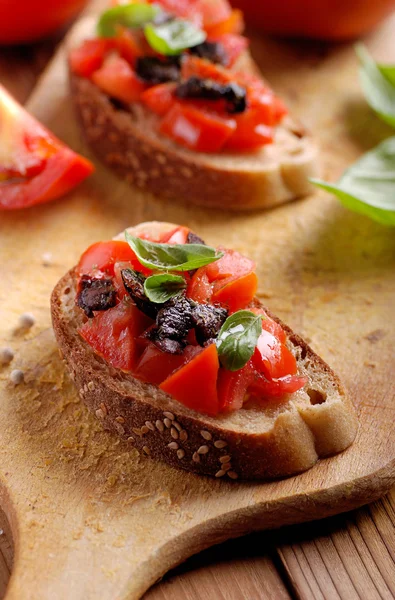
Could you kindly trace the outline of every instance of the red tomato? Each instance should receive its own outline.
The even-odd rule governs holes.
[[[286,334],[283,328],[277,322],[270,318],[262,308],[253,308],[255,307],[249,309],[250,311],[263,316],[262,323],[262,328],[273,335],[283,343],[285,343],[286,339]]]
[[[78,75],[89,78],[93,73],[95,71],[101,67],[107,53],[113,47],[113,40],[101,38],[86,40],[79,46],[72,49],[69,54],[69,61],[71,70]]]
[[[217,390],[217,380],[219,368],[219,363],[217,351],[215,344],[211,344],[204,349],[185,365],[176,371],[165,380],[159,387],[181,403],[194,410],[211,415],[216,415],[219,411],[219,404]]]
[[[210,37],[214,37],[229,33],[240,34],[244,31],[244,23],[243,14],[240,10],[234,9],[230,14],[228,18],[220,22],[205,27],[207,32]]]
[[[224,34],[214,38],[210,38],[209,41],[215,42],[221,44],[225,50],[228,61],[226,67],[232,67],[235,63],[241,54],[247,49],[249,45],[249,40],[245,37],[240,35],[229,33]]]
[[[199,8],[201,13],[203,17],[203,25],[205,29],[209,28],[217,24],[227,20],[231,16],[232,10],[227,0],[200,0],[199,4]]]
[[[152,272],[140,264],[134,252],[130,247],[128,243],[124,241],[116,241],[112,240],[110,241],[93,243],[81,256],[77,269],[78,274],[88,274],[96,269],[107,272],[110,276],[114,275],[114,264],[120,262],[126,262],[131,263],[131,268],[147,274]]]
[[[234,372],[221,368],[218,377],[218,392],[220,411],[233,411],[241,408],[248,389],[255,379],[256,377],[256,372],[251,360],[241,369]]]
[[[180,226],[162,235],[160,239],[160,243],[175,244],[186,244],[188,235],[190,231],[190,229],[184,226]]]
[[[206,266],[205,269],[210,282],[231,278],[233,280],[248,274],[255,270],[255,264],[253,261],[234,250],[230,250],[219,247],[218,250],[223,252],[224,256],[218,260]]]
[[[166,11],[181,18],[188,20],[194,23],[200,27],[202,23],[202,18],[200,6],[200,0],[160,0],[159,3],[163,8]],[[151,4],[154,0],[150,0]]]
[[[235,74],[229,71],[224,68],[209,61],[195,56],[187,55],[182,62],[181,71],[181,75],[182,79],[187,79],[194,76],[205,79],[211,79],[219,83],[225,84],[235,80]]]
[[[121,272],[124,269],[134,269],[132,262],[120,261],[122,262],[115,262],[113,270],[114,270],[114,275],[113,282],[118,298],[122,300],[124,298],[129,296],[129,295],[124,286],[122,277]]]
[[[181,145],[196,151],[207,152],[218,152],[224,145],[236,128],[236,121],[232,118],[224,118],[198,109],[191,106],[182,105],[177,102],[165,116],[160,125],[160,132],[173,139]]]
[[[212,286],[207,275],[205,267],[201,267],[195,272],[190,281],[187,288],[186,296],[195,301],[199,303],[208,303],[211,301],[212,291]]]
[[[74,17],[82,8],[86,4],[86,0],[19,0],[17,6],[13,0],[1,0],[0,5],[0,44],[7,44],[24,43],[34,41],[49,35]]]
[[[248,392],[257,399],[274,398],[280,398],[288,394],[294,393],[303,387],[308,381],[307,377],[295,375],[288,375],[280,379],[269,381],[264,377],[262,376],[256,379],[251,385]]]
[[[150,87],[141,94],[140,101],[148,107],[153,113],[163,116],[170,110],[175,103],[174,90],[177,84],[171,83],[165,83]]]
[[[252,360],[258,372],[263,374],[270,380],[280,378],[289,375],[295,375],[297,372],[297,366],[296,359],[284,343],[283,343],[270,332],[263,330],[261,335],[258,340],[257,346]]]
[[[136,338],[153,322],[136,308],[134,304],[123,301],[114,307],[102,312],[97,313],[94,318],[89,320],[79,329],[79,333],[94,350],[95,352],[101,356],[114,367],[126,371],[132,371],[136,364],[139,357],[138,348],[136,342]]]
[[[102,67],[92,74],[92,81],[103,91],[110,96],[128,104],[139,100],[141,95],[147,87],[145,83],[139,79],[127,61],[120,57],[112,56],[105,61]]]
[[[180,368],[197,354],[201,352],[201,348],[188,345],[182,355],[176,355],[163,352],[157,348],[157,346],[151,342],[149,342],[142,355],[138,363],[134,372],[135,377],[143,381],[156,385],[160,384],[172,374],[175,370]]]
[[[133,32],[129,30],[124,27],[120,27],[116,37],[114,41],[115,46],[119,53],[121,57],[125,59],[128,63],[134,67],[136,62],[137,57],[143,56],[143,51],[139,44],[137,39]]]
[[[241,151],[247,151],[254,150],[264,145],[272,143],[274,138],[274,132],[273,128],[267,125],[263,124],[260,110],[251,108],[247,110],[243,113],[235,116],[237,127],[235,131],[227,141],[225,146],[228,150]]]
[[[257,275],[253,272],[236,279],[231,278],[220,281],[214,284],[214,289],[211,300],[213,303],[217,302],[227,307],[231,314],[239,310],[246,308],[251,302],[255,296],[257,289]]]
[[[50,201],[65,194],[93,172],[93,165],[87,160],[70,149],[60,141],[35,119],[30,115],[0,86],[0,208],[8,210],[23,208]]]

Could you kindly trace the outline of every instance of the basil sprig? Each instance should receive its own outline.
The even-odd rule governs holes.
[[[153,275],[147,278],[144,283],[144,290],[146,295],[152,302],[161,304],[178,295],[186,289],[186,280],[181,276],[168,273],[159,274]]]
[[[102,13],[97,24],[97,31],[99,36],[104,37],[114,37],[116,34],[116,26],[121,25],[130,28],[137,28],[142,27],[152,20],[161,12],[159,7],[155,5],[144,3],[134,3],[123,5],[115,6]]]
[[[382,119],[390,125],[395,127],[395,66],[386,66],[377,64],[370,55],[366,48],[361,44],[356,45],[356,51],[360,61],[360,78],[362,87],[366,98],[369,104]]]
[[[144,29],[145,36],[152,49],[161,54],[166,55],[175,55],[180,53],[186,49],[197,45],[205,41],[206,37],[206,33],[190,22],[182,19],[173,19],[157,25],[152,23],[147,24]]]
[[[131,235],[127,230],[125,236],[126,240],[137,256],[140,263],[149,268],[154,270],[169,271],[187,271],[196,269],[216,261],[222,257],[224,253],[216,251],[214,248],[201,244],[186,244],[178,245],[164,244],[147,241]]]
[[[253,313],[247,310],[240,310],[228,317],[219,332],[216,342],[219,358],[223,366],[230,371],[236,371],[245,366],[252,356],[256,347],[258,339],[262,332],[262,316]]]

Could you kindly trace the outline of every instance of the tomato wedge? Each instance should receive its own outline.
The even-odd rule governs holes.
[[[150,87],[141,94],[140,101],[152,111],[160,116],[163,116],[172,108],[176,101],[174,95],[176,84],[172,83],[165,83]]]
[[[256,378],[256,371],[251,360],[241,369],[234,372],[221,368],[218,377],[218,392],[220,411],[232,411],[240,409],[243,405],[247,390]]]
[[[255,296],[257,289],[257,275],[253,272],[236,279],[231,277],[223,280],[214,285],[214,289],[211,300],[213,303],[217,302],[227,307],[230,314],[247,307],[251,302]]]
[[[153,321],[139,311],[134,304],[123,301],[117,305],[103,312],[96,313],[95,317],[86,322],[79,330],[80,335],[85,339],[94,350],[114,367],[126,371],[131,371],[135,366],[139,357],[139,351],[136,339]]]
[[[289,375],[293,375],[297,373],[297,364],[294,356],[287,347],[287,346],[271,333],[267,331],[263,330],[261,335],[258,340],[257,346],[252,360],[259,373],[263,373],[270,380],[280,378]]]
[[[124,27],[120,26],[114,41],[115,46],[119,53],[121,57],[134,67],[138,57],[143,56],[144,53],[136,38],[136,37],[132,31]]]
[[[95,71],[91,77],[93,82],[103,91],[110,96],[128,104],[139,100],[142,93],[147,89],[147,85],[143,81],[139,79],[129,63],[121,57],[111,56],[104,63],[101,68]]]
[[[225,21],[229,18],[232,12],[231,6],[227,0],[200,0],[199,4],[199,8],[203,18],[203,27],[206,29]]]
[[[10,210],[28,207],[53,200],[67,193],[94,171],[93,165],[86,159],[76,153],[65,145],[29,114],[0,85],[0,209]]]
[[[186,295],[191,299],[197,302],[202,303],[207,303],[211,301],[212,291],[212,286],[209,280],[205,267],[201,267],[195,272],[190,281],[187,288]]]
[[[184,226],[180,226],[162,235],[160,239],[160,243],[175,244],[186,244],[188,235],[190,231],[190,229]]]
[[[76,74],[80,76],[89,78],[93,73],[95,71],[101,67],[108,52],[113,46],[113,40],[106,38],[96,38],[94,39],[85,40],[81,45],[72,49],[69,54],[69,62],[71,70]]]
[[[181,355],[170,354],[163,352],[153,343],[149,341],[136,367],[134,373],[135,377],[143,381],[156,385],[160,384],[172,374],[175,370],[180,368],[197,354],[201,352],[201,348],[194,346],[187,346]]]
[[[188,407],[197,411],[211,415],[216,415],[219,411],[219,404],[217,390],[217,380],[219,368],[219,363],[217,351],[215,344],[212,344],[199,352],[192,360],[169,376],[159,387],[164,391],[168,393],[181,403]]]
[[[206,26],[205,28],[209,36],[213,37],[229,33],[236,34],[241,34],[245,28],[242,10],[233,9],[228,17],[223,21]]]
[[[100,242],[94,243],[83,253],[77,267],[77,271],[80,275],[84,274],[88,274],[96,270],[104,271],[110,275],[114,275],[114,264],[120,262],[128,262],[133,269],[148,275],[151,271],[139,263],[135,254],[127,242],[111,240],[112,241]]]

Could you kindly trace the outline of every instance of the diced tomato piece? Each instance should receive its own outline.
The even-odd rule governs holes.
[[[210,26],[206,26],[205,29],[210,37],[217,37],[217,36],[229,33],[237,34],[241,34],[244,29],[244,24],[243,13],[238,9],[233,9],[231,13],[228,18],[220,22],[214,24]]]
[[[79,333],[94,350],[115,368],[121,369],[125,371],[132,371],[136,364],[139,357],[138,348],[136,342],[136,337],[142,333],[153,321],[147,317],[137,309],[135,305],[123,301],[114,307],[102,312],[97,313],[94,318],[89,320],[79,329]]]
[[[218,250],[223,252],[224,256],[217,261],[210,264],[205,267],[210,282],[230,278],[236,279],[252,272],[255,268],[255,262],[236,251],[219,247]]]
[[[176,101],[174,95],[176,84],[172,83],[165,83],[150,87],[141,94],[140,101],[156,114],[163,116],[173,107]]]
[[[139,100],[141,95],[148,86],[141,80],[140,80],[127,61],[120,57],[112,56],[104,62],[103,66],[92,74],[92,81],[103,91],[110,96],[128,104]]]
[[[217,380],[219,368],[219,363],[217,351],[215,344],[211,344],[204,349],[189,362],[169,376],[159,387],[178,401],[190,408],[203,413],[214,415],[219,412],[219,404],[217,390]]]
[[[219,83],[225,84],[235,80],[235,75],[231,72],[218,65],[215,64],[205,59],[190,55],[186,55],[184,59],[181,68],[181,75],[182,79],[187,79],[195,76],[204,79],[211,79]]]
[[[287,347],[287,346],[271,333],[265,330],[263,330],[261,335],[258,340],[256,349],[253,356],[253,362],[258,372],[264,374],[269,380],[278,379],[288,375],[295,375],[297,372],[297,364],[294,356]]]
[[[274,134],[273,128],[264,124],[259,110],[251,108],[236,116],[237,127],[235,131],[226,142],[225,146],[228,150],[245,151],[254,150],[262,146],[273,142]]]
[[[227,33],[220,36],[214,38],[210,38],[209,41],[219,43],[222,45],[225,51],[228,61],[226,65],[228,67],[232,67],[235,63],[241,54],[247,49],[249,45],[249,40],[245,37],[240,35],[229,33]]]
[[[205,267],[201,267],[195,272],[190,281],[187,288],[186,295],[189,298],[199,303],[208,303],[211,301],[212,291],[212,286],[209,280]]]
[[[113,40],[101,38],[92,39],[86,40],[79,46],[71,50],[69,56],[69,61],[71,69],[74,73],[80,76],[89,78],[92,74],[102,66],[107,53],[113,46]]]
[[[201,13],[203,17],[203,27],[206,29],[225,21],[229,18],[232,12],[231,6],[227,0],[200,0],[199,4],[199,8]]]
[[[143,51],[135,35],[131,30],[124,27],[120,26],[118,30],[117,35],[114,39],[115,48],[117,49],[121,57],[127,61],[134,68],[136,61],[137,57],[143,56]]]
[[[81,256],[77,269],[78,274],[88,274],[97,269],[107,272],[110,276],[114,275],[114,264],[120,262],[128,262],[133,270],[137,270],[145,274],[150,274],[151,271],[139,263],[135,254],[127,242],[110,240],[112,241],[100,242],[94,243]]]
[[[143,381],[156,385],[160,384],[172,374],[175,370],[180,368],[190,360],[197,354],[201,352],[201,348],[194,346],[187,346],[182,354],[180,355],[163,352],[153,343],[149,341],[138,363],[134,372],[135,377]]]
[[[243,368],[235,372],[229,371],[223,368],[219,369],[218,382],[218,392],[220,411],[233,411],[241,408],[248,389],[256,378],[256,373],[251,359]]]
[[[248,391],[255,399],[276,398],[280,398],[288,394],[294,393],[303,387],[308,381],[307,377],[295,375],[288,375],[284,377],[276,380],[269,381],[269,380],[262,376],[256,379],[251,385]]]
[[[257,289],[257,275],[253,272],[236,279],[230,278],[230,280],[226,279],[218,282],[214,285],[214,289],[212,297],[212,302],[218,302],[227,307],[231,314],[248,306],[255,296]]]
[[[159,4],[164,10],[170,14],[187,20],[193,23],[198,26],[202,26],[201,0],[160,0]]]
[[[160,243],[175,244],[186,244],[188,235],[190,231],[190,229],[184,226],[180,226],[162,235],[160,239]]]
[[[176,103],[163,119],[159,130],[165,135],[173,139],[181,145],[191,149],[203,152],[218,152],[225,144],[236,128],[236,121],[232,118],[225,118],[188,106]]]
[[[263,316],[262,323],[262,328],[273,335],[284,344],[286,341],[286,334],[284,330],[281,325],[269,317],[266,313],[264,309],[260,308],[253,308],[255,307],[249,309],[250,311]]]

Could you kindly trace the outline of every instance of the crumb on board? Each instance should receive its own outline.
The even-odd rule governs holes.
[[[10,374],[10,380],[14,385],[18,385],[24,382],[24,373],[23,371],[18,369],[14,369]]]
[[[0,348],[0,365],[6,365],[10,363],[13,359],[14,358],[14,354],[13,350],[9,347],[4,347]]]

